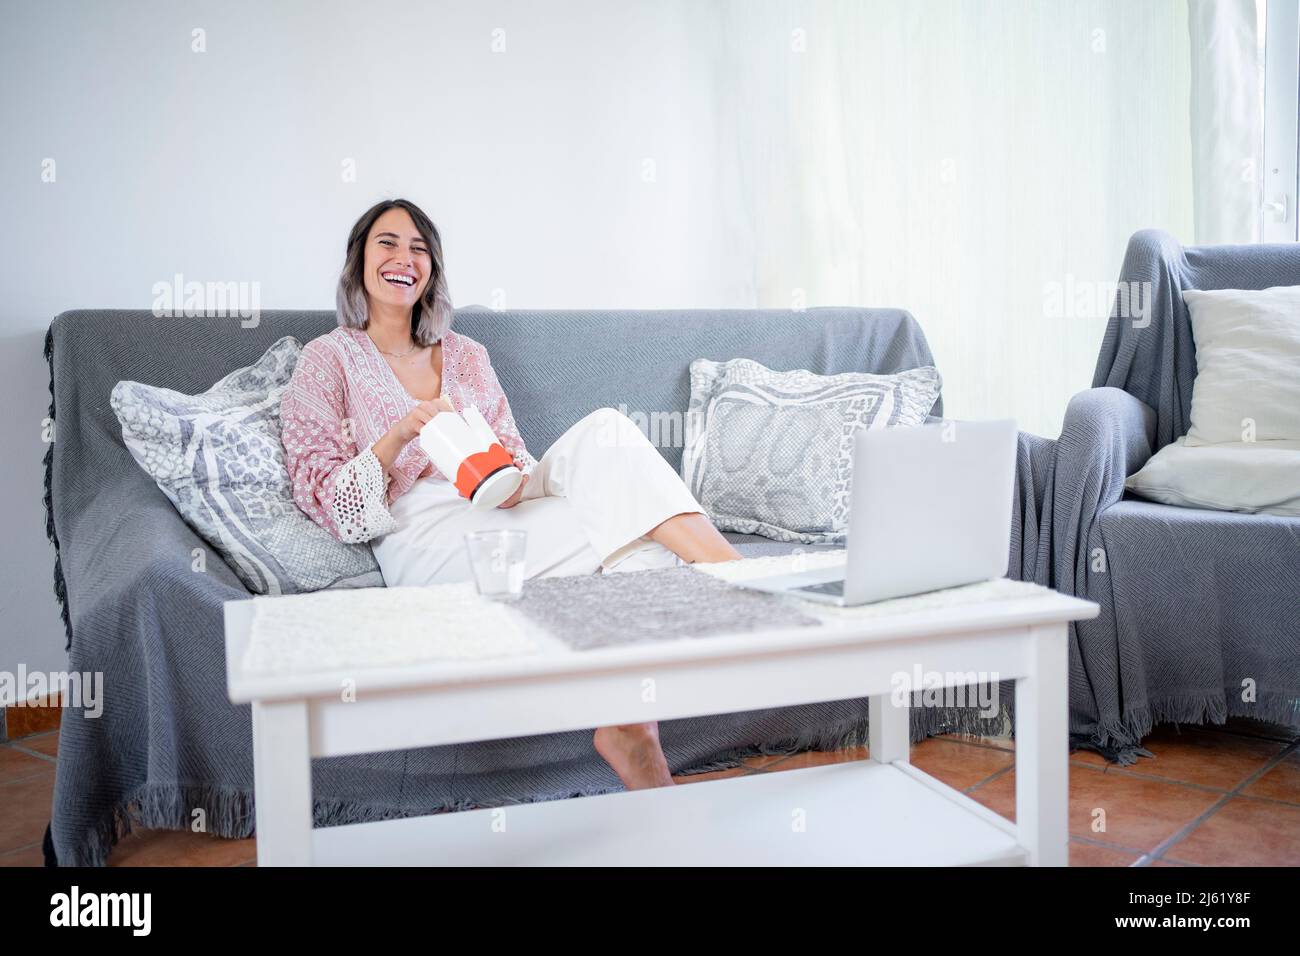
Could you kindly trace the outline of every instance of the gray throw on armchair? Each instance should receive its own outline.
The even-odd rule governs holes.
[[[250,364],[285,334],[306,342],[336,326],[332,312],[266,312],[248,329],[236,318],[157,318],[145,311],[74,311],[53,320],[46,341],[57,439],[46,457],[47,530],[56,552],[55,584],[67,629],[70,670],[104,672],[103,714],[95,720],[69,709],[62,720],[52,820],[46,843],[61,864],[100,865],[130,827],[188,828],[196,808],[205,811],[208,833],[245,838],[254,830],[250,708],[228,701],[224,672],[223,602],[251,596],[224,561],[211,560],[204,574],[191,570],[191,550],[203,544],[127,450],[108,400],[113,384],[125,378],[195,394],[236,368]],[[487,345],[529,449],[539,457],[568,426],[603,405],[643,413],[685,412],[689,393],[688,364],[698,356],[722,361],[744,355],[778,369],[891,372],[933,363],[922,331],[910,314],[896,310],[545,312],[459,310],[453,327]],[[566,733],[315,760],[312,772],[315,824],[324,826],[465,808],[602,793],[622,786],[594,750],[589,730]],[[660,737],[674,774],[734,766],[746,754],[856,745],[866,741],[867,700],[858,699],[666,721]],[[1012,577],[1022,576],[1022,541],[1030,578],[1041,579],[1048,567],[1037,541],[1053,443],[1022,435],[1015,534],[1009,548]],[[945,730],[1004,730],[1005,714],[984,723],[973,713],[917,708],[912,715],[912,740]],[[729,535],[745,555],[787,552],[792,546],[751,536]],[[660,448],[673,467],[680,465],[680,445]]]
[[[1143,752],[1137,745],[1157,722],[1221,723],[1232,714],[1300,727],[1300,518],[1167,506],[1126,495],[1124,483],[1153,453],[1188,432],[1196,361],[1191,325],[1181,291],[1300,285],[1300,244],[1184,247],[1168,233],[1146,229],[1131,238],[1120,277],[1120,291],[1103,341],[1092,387],[1071,400],[1056,450],[1044,536],[1055,558],[1054,587],[1101,604],[1099,618],[1070,625],[1071,731],[1104,753],[1127,763]]]

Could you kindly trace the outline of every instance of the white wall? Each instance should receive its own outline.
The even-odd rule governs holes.
[[[331,308],[347,230],[363,209],[384,195],[407,195],[428,211],[442,231],[451,291],[457,305],[494,302],[529,307],[673,307],[722,305],[727,299],[712,270],[719,240],[707,213],[713,164],[710,107],[687,28],[686,3],[566,2],[557,4],[499,3],[378,4],[5,2],[0,31],[0,194],[2,198],[0,332],[0,447],[6,449],[0,496],[7,505],[0,564],[0,670],[62,668],[64,643],[52,591],[52,552],[43,535],[41,423],[49,402],[41,343],[50,318],[66,308],[151,307],[151,285],[180,271],[189,279],[260,282],[262,308]],[[191,52],[191,29],[206,29],[206,53]],[[41,183],[41,162],[56,159],[56,183]],[[343,159],[355,159],[357,182],[342,182]],[[495,28],[505,30],[505,53],[491,52]],[[644,178],[645,159],[654,160],[654,181]]]
[[[1113,282],[1128,234],[1147,225],[1191,232],[1186,0],[870,0],[434,2],[393,7],[357,2],[0,2],[0,217],[0,399],[0,446],[6,450],[0,497],[8,506],[0,562],[0,670],[60,668],[64,662],[41,505],[41,423],[49,403],[40,342],[50,319],[65,308],[150,307],[154,282],[171,279],[260,282],[262,308],[330,308],[347,227],[376,198],[404,194],[428,210],[442,230],[453,300],[513,307],[790,307],[797,288],[807,304],[909,307],[924,325],[946,379],[945,408],[956,417],[1014,414],[1027,428],[1054,435],[1069,395],[1088,386],[1106,313],[1044,317],[1047,284]],[[56,160],[56,182],[40,181],[44,158]],[[192,52],[193,29],[205,30],[206,52]],[[355,160],[356,182],[342,181],[343,160]],[[806,49],[792,50],[793,30],[805,30]]]

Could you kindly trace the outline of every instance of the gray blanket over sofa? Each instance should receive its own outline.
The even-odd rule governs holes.
[[[60,863],[102,865],[115,841],[135,826],[188,828],[195,809],[204,809],[209,833],[248,837],[254,826],[250,709],[228,702],[224,677],[223,602],[250,596],[225,563],[209,560],[206,573],[191,571],[191,550],[203,544],[125,448],[108,397],[115,382],[129,378],[194,394],[254,359],[284,334],[307,341],[335,327],[328,312],[265,312],[254,328],[226,318],[156,318],[147,312],[77,311],[57,316],[46,339],[57,439],[47,457],[47,529],[57,552],[56,585],[67,624],[71,671],[104,672],[103,715],[92,720],[71,709],[63,717],[50,836]],[[895,310],[816,309],[803,312],[458,312],[454,327],[487,345],[530,450],[539,457],[565,429],[596,407],[608,406],[648,414],[686,410],[690,359],[749,357],[775,368],[891,372],[933,362],[923,334],[911,315]],[[320,760],[313,762],[314,820],[321,826],[504,803],[601,793],[622,787],[585,731]],[[859,699],[664,722],[660,737],[673,772],[694,772],[735,765],[742,755],[865,743],[867,700]],[[967,723],[967,712],[915,711],[912,739],[948,729],[1002,729],[1005,721]],[[745,553],[787,552],[791,546],[735,535]],[[1017,528],[1035,541],[1039,504],[1031,498]],[[680,444],[660,449],[676,468]],[[1012,575],[1019,569],[1019,545],[1012,543]]]

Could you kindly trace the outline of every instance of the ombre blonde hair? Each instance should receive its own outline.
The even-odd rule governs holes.
[[[336,305],[338,325],[349,328],[365,329],[369,321],[368,301],[364,283],[364,265],[366,241],[376,220],[390,209],[399,208],[406,211],[429,249],[432,262],[432,272],[423,294],[411,311],[411,335],[419,346],[436,345],[451,327],[454,314],[445,274],[440,234],[432,221],[416,204],[404,199],[393,199],[379,202],[366,211],[353,226],[347,241],[345,261],[337,288]]]

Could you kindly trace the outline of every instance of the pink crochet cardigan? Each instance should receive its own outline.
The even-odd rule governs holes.
[[[282,441],[295,501],[306,514],[343,542],[362,542],[397,529],[387,506],[424,476],[445,480],[415,439],[403,448],[386,475],[372,445],[419,403],[405,389],[365,331],[341,327],[306,344],[281,401]],[[441,393],[459,411],[469,404],[478,408],[520,468],[529,473],[537,462],[527,451],[483,344],[449,330],[443,338],[443,373]]]

